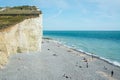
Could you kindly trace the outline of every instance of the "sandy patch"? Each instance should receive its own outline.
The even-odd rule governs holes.
[[[100,75],[105,77],[109,80],[118,80],[114,78],[102,71],[97,71],[96,73],[100,74]]]

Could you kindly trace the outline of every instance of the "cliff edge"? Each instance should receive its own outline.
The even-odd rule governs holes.
[[[0,67],[1,67],[7,63],[9,55],[12,54],[21,53],[26,52],[24,53],[29,53],[31,51],[41,51],[41,47],[42,35],[42,14],[39,14],[39,16],[34,17],[26,19],[25,19],[22,21],[14,25],[10,25],[9,27],[2,29],[0,29]]]

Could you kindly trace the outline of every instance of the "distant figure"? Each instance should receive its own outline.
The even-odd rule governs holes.
[[[68,77],[68,76],[64,74],[63,77],[68,78],[72,79],[70,78],[72,77]]]
[[[83,58],[84,62],[87,62],[87,59],[85,58]]]
[[[92,55],[92,60],[93,58],[93,54],[95,53],[91,53]]]
[[[88,62],[86,58],[85,62]]]
[[[86,60],[85,56],[83,59],[84,60]]]
[[[104,65],[104,69],[107,70],[107,69]]]
[[[112,77],[114,73],[112,69],[111,73],[111,77]]]
[[[79,66],[79,68],[82,68],[82,66]]]
[[[86,65],[87,69],[88,67],[88,62]]]
[[[93,59],[93,53],[92,55],[92,61]]]

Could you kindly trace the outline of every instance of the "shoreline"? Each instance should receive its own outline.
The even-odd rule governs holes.
[[[62,44],[58,43],[58,41],[46,39],[43,39],[42,44],[42,51],[40,52],[34,52],[19,54],[12,55],[10,56],[8,64],[4,68],[0,70],[0,80],[119,80],[120,78],[120,68],[110,64],[100,59],[96,58],[92,58],[91,56],[77,50],[77,51],[73,49],[69,48]],[[113,76],[111,76],[111,71],[115,71],[114,72]]]
[[[81,53],[92,57],[93,55],[93,57],[104,61],[112,65],[120,68],[120,63],[116,61],[112,61],[106,58],[93,54],[80,49],[80,50],[74,48],[65,44],[61,42],[48,37],[44,37],[43,39],[51,40],[52,41],[60,44],[68,48]],[[117,64],[116,65],[116,63],[117,63]]]

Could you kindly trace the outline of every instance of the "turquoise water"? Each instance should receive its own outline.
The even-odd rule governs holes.
[[[58,41],[66,45],[76,49],[82,51],[89,53],[93,53],[93,54],[106,59],[107,60],[111,61],[116,64],[119,65],[120,65],[119,62],[120,64],[120,31],[44,31],[44,37],[46,37],[53,38],[53,39]]]

